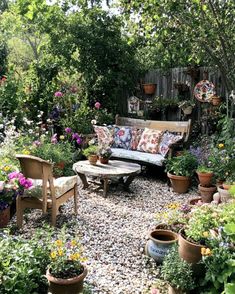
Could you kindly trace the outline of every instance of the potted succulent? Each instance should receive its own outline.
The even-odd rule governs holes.
[[[68,293],[74,294],[77,293],[81,293],[83,290],[83,282],[87,274],[87,270],[86,266],[82,262],[86,261],[82,254],[82,249],[80,244],[77,239],[70,240],[61,235],[61,238],[60,238],[51,243],[50,262],[46,274],[49,284],[49,292],[53,294]]]
[[[83,155],[87,157],[90,163],[90,164],[95,165],[96,165],[98,158],[98,146],[96,145],[90,145],[90,146],[83,150]]]
[[[181,156],[170,158],[166,160],[166,170],[174,191],[178,193],[186,193],[190,185],[190,178],[193,174],[195,171],[197,167],[197,160],[195,156],[186,150]]]
[[[193,275],[192,266],[184,260],[179,257],[177,246],[173,246],[165,257],[163,263],[161,270],[161,275],[163,279],[169,283],[168,292],[170,294],[179,294],[187,292],[194,289],[196,285],[195,286],[195,281]]]
[[[110,147],[106,147],[104,146],[100,148],[98,152],[100,163],[104,164],[108,164],[109,158],[111,157],[112,151]]]

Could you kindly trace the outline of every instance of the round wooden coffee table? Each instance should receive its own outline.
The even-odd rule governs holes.
[[[88,160],[83,161],[79,161],[73,165],[73,169],[81,179],[83,184],[83,189],[86,189],[89,185],[86,176],[93,176],[98,177],[103,180],[104,185],[103,186],[104,190],[103,195],[106,197],[108,191],[108,187],[109,181],[113,178],[119,178],[121,181],[125,189],[129,190],[129,186],[133,180],[135,176],[141,172],[141,166],[138,164],[121,161],[113,160],[109,160],[109,164],[102,164],[99,162],[95,165],[91,165]]]

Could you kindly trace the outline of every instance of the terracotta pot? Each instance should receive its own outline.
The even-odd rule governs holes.
[[[217,106],[221,104],[221,98],[217,96],[213,96],[211,101],[212,105]]]
[[[210,186],[213,175],[213,173],[212,172],[208,173],[197,172],[197,173],[199,180],[200,184],[203,186]]]
[[[168,294],[183,294],[183,291],[180,289],[178,289],[169,285],[168,286]]]
[[[169,230],[165,230],[159,229],[151,232],[149,236],[150,240],[147,241],[146,248],[146,254],[151,257],[154,258],[157,263],[162,263],[163,260],[165,256],[171,247],[177,242],[178,238],[178,234],[173,232]]]
[[[189,199],[188,204],[192,206],[196,205],[199,201],[202,201],[202,198],[200,197],[194,197],[196,198]]]
[[[220,201],[223,203],[228,202],[231,198],[232,200],[232,198],[228,190],[223,188],[223,186],[218,186],[218,191],[220,195]]]
[[[91,165],[96,165],[96,164],[98,160],[98,156],[96,155],[91,155],[87,157],[89,158],[88,159]]]
[[[155,93],[156,89],[156,84],[143,84],[143,87],[145,94],[149,94],[150,95]]]
[[[0,228],[3,228],[7,226],[10,220],[10,206],[5,209],[0,211]]]
[[[49,292],[52,294],[73,294],[82,293],[83,289],[83,281],[85,278],[87,274],[87,269],[84,265],[84,270],[82,274],[73,278],[66,279],[56,278],[51,275],[48,268],[46,275],[47,280],[48,278],[49,286]]]
[[[201,248],[203,248],[203,246],[195,243],[189,242],[191,241],[186,240],[182,233],[184,232],[182,231],[180,231],[179,236],[179,256],[183,259],[189,263],[194,264],[198,263],[200,261],[202,257],[201,252]]]
[[[201,186],[199,183],[198,188],[200,192],[201,198],[202,196],[202,201],[205,203],[210,203],[213,199],[213,194],[217,191],[217,187],[213,185],[214,186],[208,187]]]
[[[186,193],[188,191],[190,184],[190,177],[182,176],[178,176],[171,174],[168,171],[167,176],[169,177],[173,190],[178,193]]]
[[[223,189],[228,190],[230,189],[232,185],[230,184],[222,183],[222,185]]]
[[[104,164],[108,164],[109,160],[109,158],[99,157],[99,159],[100,163]]]

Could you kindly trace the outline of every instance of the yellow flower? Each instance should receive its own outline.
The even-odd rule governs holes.
[[[61,256],[63,256],[63,250],[61,249],[58,250],[58,255]]]
[[[207,254],[205,255],[209,255],[207,256],[211,255],[211,250],[208,248],[207,248],[205,253]]]
[[[202,249],[201,247],[201,255],[203,255],[204,257],[206,250],[207,249],[203,247]]]
[[[219,144],[218,145],[219,148],[223,148],[224,146],[225,145],[221,143]]]
[[[25,155],[29,155],[30,153],[30,151],[25,149],[21,152]]]
[[[72,240],[71,243],[72,248],[73,247],[77,245],[77,244],[76,240]]]
[[[83,257],[81,258],[80,259],[81,262],[86,262],[87,260],[87,258]]]
[[[75,260],[78,260],[80,258],[80,254],[78,253],[76,253],[74,254]]]
[[[212,253],[210,249],[208,248],[203,247],[202,249],[201,247],[201,254],[204,256],[210,256]]]
[[[5,170],[3,171],[9,171],[10,169],[10,167],[9,166],[5,166],[3,169]]]
[[[52,259],[56,258],[57,254],[54,250],[53,253],[52,251],[50,255]]]
[[[179,203],[174,202],[169,204],[166,206],[170,209],[175,209],[179,208],[180,204],[179,206]]]
[[[62,240],[56,240],[55,243],[56,246],[61,247],[62,245]]]
[[[69,257],[70,260],[76,260],[76,256],[73,254],[72,253]]]
[[[203,237],[208,238],[209,234],[210,233],[206,231],[204,232],[203,233]]]
[[[64,140],[66,138],[62,135],[61,134],[59,138],[61,139],[59,140]]]

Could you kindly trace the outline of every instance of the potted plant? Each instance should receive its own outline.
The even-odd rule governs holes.
[[[190,185],[190,178],[193,174],[197,166],[197,161],[196,157],[186,150],[181,156],[170,158],[166,160],[166,170],[174,191],[178,193],[186,193]]]
[[[196,171],[197,175],[198,175],[199,181],[202,186],[210,186],[213,175],[213,173],[212,169],[204,165],[199,165]]]
[[[185,100],[181,102],[178,105],[178,107],[182,110],[185,115],[188,115],[192,113],[193,108],[195,105],[195,103],[191,100]]]
[[[10,185],[5,183],[6,182],[2,181],[0,183],[0,228],[6,227],[8,223],[10,220],[10,206],[12,202],[13,198],[13,186]]]
[[[112,152],[110,147],[106,147],[104,146],[100,148],[98,152],[100,163],[104,164],[108,164],[109,159],[111,156]]]
[[[83,155],[87,157],[90,163],[90,164],[95,165],[98,159],[98,146],[94,145],[90,145],[90,146],[83,150]]]
[[[49,289],[50,293],[54,294],[65,293],[72,293],[70,294],[81,293],[83,290],[83,282],[87,274],[87,270],[86,266],[82,262],[86,260],[82,255],[82,249],[80,244],[78,240],[76,239],[71,240],[66,238],[63,234],[62,236],[51,244],[50,262],[46,274],[49,284]]]
[[[173,246],[165,257],[163,263],[161,270],[161,275],[163,279],[169,283],[168,292],[170,294],[180,294],[184,292],[184,293],[194,289],[195,287],[195,281],[193,275],[192,266],[184,260],[179,257],[177,246]]]
[[[212,95],[211,101],[212,105],[217,106],[219,106],[221,103],[221,97],[214,95],[213,97]]]
[[[144,93],[147,94],[151,95],[155,93],[156,89],[156,84],[152,83],[146,83],[142,85],[144,90]]]

